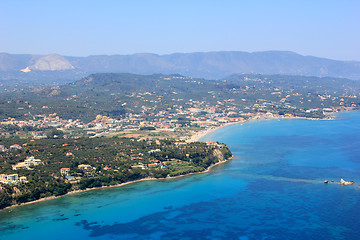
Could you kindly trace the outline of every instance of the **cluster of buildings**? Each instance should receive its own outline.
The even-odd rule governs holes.
[[[30,167],[38,165],[42,163],[43,162],[39,159],[36,159],[32,156],[27,158],[23,161],[25,162],[21,162],[14,165],[12,165],[12,169],[14,170],[25,169],[30,169]]]
[[[131,111],[120,119],[114,119],[107,116],[97,115],[93,121],[86,124],[79,120],[67,119],[69,120],[62,119],[55,113],[47,115],[37,115],[32,118],[34,119],[20,121],[10,118],[0,122],[0,125],[15,125],[19,127],[30,126],[38,129],[52,127],[64,130],[79,129],[84,129],[88,131],[100,132],[104,131],[115,132],[126,130],[137,130],[143,127],[153,127],[159,129],[173,129],[184,126],[184,123],[178,120],[179,117],[184,118],[193,125],[205,126],[226,122],[232,122],[241,121],[243,118],[229,116],[231,109],[216,112],[219,108],[223,108],[223,103],[220,102],[216,105],[212,105],[205,101],[201,101],[177,99],[180,102],[172,104],[163,108],[152,106],[139,105],[139,109],[138,113],[130,113],[134,111]],[[31,135],[35,138],[47,138],[43,131],[33,131]],[[129,97],[142,98],[147,95],[154,97],[150,92],[143,93],[134,93]],[[161,99],[148,101],[156,104],[161,103]],[[198,118],[199,113],[206,113]],[[146,118],[151,116],[151,120]],[[143,98],[144,102],[147,100]]]
[[[30,120],[18,121],[10,118],[0,122],[0,126],[12,124],[20,127],[29,126],[40,129],[41,128],[54,127],[65,131],[73,129],[84,129],[89,135],[94,134],[132,130],[138,130],[144,128],[152,128],[168,130],[173,130],[180,127],[189,126],[209,127],[231,122],[240,122],[247,118],[251,118],[259,114],[259,112],[266,113],[270,109],[277,109],[278,107],[288,109],[296,109],[294,102],[310,101],[310,97],[320,98],[321,102],[329,99],[335,101],[331,95],[305,96],[295,92],[275,89],[273,92],[269,92],[269,96],[274,96],[272,100],[260,99],[219,99],[217,93],[213,91],[208,92],[210,99],[199,101],[191,99],[181,99],[175,97],[177,93],[173,91],[174,99],[165,99],[164,97],[154,93],[146,92],[133,92],[126,96],[132,100],[122,101],[122,107],[128,108],[126,114],[119,119],[114,119],[107,116],[97,115],[94,120],[86,124],[78,119],[75,120],[71,119],[66,120],[62,119],[55,113],[47,115],[36,115]],[[330,112],[334,110],[328,107],[318,108],[304,109],[304,112],[311,113],[317,111],[323,111]],[[43,138],[47,136],[41,131],[32,131],[33,138]],[[248,89],[234,89],[228,92],[232,95],[240,94]],[[135,106],[129,106],[135,101],[140,103]]]
[[[84,171],[89,171],[93,169],[94,168],[90,165],[86,164],[80,164],[79,166],[78,164],[78,169]],[[60,174],[66,176],[68,176],[70,171],[70,168],[61,168],[60,170]]]
[[[131,166],[132,168],[136,168],[147,169],[156,167],[160,166],[161,169],[167,168],[167,166],[165,162],[161,162],[160,160],[149,160],[150,163],[147,164],[143,163],[140,162],[136,164]]]
[[[18,174],[8,174],[10,175],[4,174],[0,174],[0,183],[9,184],[15,183],[18,182],[27,182],[27,178],[24,176],[19,177]]]
[[[0,145],[0,152],[4,152],[10,149],[11,150],[13,149],[18,150],[22,149],[22,146],[18,144],[14,144],[12,145],[8,148],[7,149],[4,145]]]
[[[324,112],[329,113],[337,109],[328,107],[329,103],[326,101],[338,101],[340,105],[344,105],[344,99],[332,96],[328,94],[319,95],[313,94],[301,94],[292,90],[284,91],[276,88],[268,92],[264,99],[256,98],[249,98],[248,95],[243,93],[249,91],[250,87],[246,86],[246,88],[237,88],[229,89],[229,98],[220,97],[216,91],[210,91],[204,94],[203,100],[183,99],[179,98],[176,92],[169,93],[175,98],[169,99],[156,93],[138,91],[129,93],[126,98],[118,101],[128,112],[119,119],[114,119],[107,116],[97,115],[94,120],[86,124],[78,119],[62,119],[55,113],[47,115],[35,115],[32,120],[17,121],[11,118],[0,122],[0,126],[12,124],[20,127],[29,126],[39,129],[43,128],[54,127],[64,131],[71,131],[73,129],[82,129],[87,132],[90,136],[96,136],[109,133],[127,131],[147,129],[151,128],[172,131],[178,128],[195,126],[204,128],[218,126],[225,123],[237,122],[241,122],[248,118],[256,118],[262,115],[269,117],[266,113],[273,114],[277,113],[279,109],[284,109],[289,110],[280,115],[287,117],[292,117],[291,112],[294,110],[306,113]],[[44,131],[33,131],[31,135],[35,138],[46,138]],[[317,104],[309,104],[310,102],[320,100],[322,108]],[[197,83],[195,80],[189,79],[188,83]],[[237,95],[245,97],[242,99],[236,97]],[[354,98],[357,96],[345,96],[349,98]],[[302,104],[307,107],[299,109]],[[250,81],[257,81],[257,79],[253,79]],[[64,138],[69,137],[64,134]]]
[[[0,122],[0,125],[15,125],[19,127],[24,127],[28,126],[36,128],[45,128],[54,127],[56,128],[61,127],[66,129],[75,128],[84,128],[85,124],[78,119],[75,120],[71,119],[62,119],[56,114],[58,113],[52,113],[54,114],[44,115],[37,115],[32,118],[34,119],[26,120],[22,120],[20,121],[13,118],[9,118],[4,120]],[[43,135],[35,134],[37,137],[37,135],[41,136]]]

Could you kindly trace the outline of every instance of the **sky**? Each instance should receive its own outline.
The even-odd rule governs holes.
[[[241,51],[252,52],[273,50],[292,51],[301,54],[340,60],[360,60],[360,0],[250,0],[246,1],[240,0],[0,0],[0,51],[15,54],[45,54],[56,53],[68,56],[108,55],[121,54],[150,53],[161,54],[220,51]]]

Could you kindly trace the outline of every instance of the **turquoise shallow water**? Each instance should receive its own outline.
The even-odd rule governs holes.
[[[205,137],[204,141],[210,140],[228,143],[235,157],[232,161],[217,167],[207,173],[190,176],[175,180],[151,181],[133,184],[120,188],[103,189],[71,195],[48,201],[14,208],[0,212],[0,240],[11,239],[243,239],[360,239],[360,187],[360,112],[349,112],[336,115],[336,121],[282,120],[274,120],[254,122],[223,128]],[[356,186],[343,186],[336,184],[324,184],[323,179],[340,180],[340,178],[357,182]]]

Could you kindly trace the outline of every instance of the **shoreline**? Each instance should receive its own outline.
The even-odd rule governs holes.
[[[41,202],[58,198],[73,194],[106,188],[111,188],[122,187],[131,184],[145,181],[162,180],[175,179],[185,177],[196,174],[200,174],[209,172],[212,168],[223,163],[225,163],[233,159],[235,157],[233,156],[226,160],[220,161],[216,163],[209,166],[208,168],[201,172],[190,173],[182,175],[172,177],[160,178],[150,178],[150,177],[113,185],[86,189],[82,190],[76,190],[72,191],[60,196],[53,196],[47,197],[32,201],[16,205],[9,206],[0,210],[0,211],[17,207],[31,204]],[[228,126],[253,122],[258,121],[270,120],[283,119],[293,119],[316,120],[332,120],[334,119],[331,115],[329,119],[318,119],[302,117],[291,117],[291,118],[276,116],[267,117],[259,116],[255,118],[249,119],[242,121],[225,123],[215,127],[211,127],[198,132],[194,132],[186,142],[193,142],[200,141],[200,139],[213,132],[217,130]]]
[[[269,120],[286,119],[292,120],[294,119],[313,120],[323,120],[327,121],[330,120],[334,120],[334,117],[330,115],[327,115],[331,118],[325,119],[310,118],[302,117],[290,117],[292,118],[287,117],[275,116],[271,116],[263,117],[265,116],[260,116],[256,118],[253,118],[242,121],[225,123],[215,127],[211,127],[197,132],[195,132],[185,141],[188,142],[196,142],[198,141],[207,135],[219,129],[229,126],[233,125],[242,124],[259,121]]]
[[[16,205],[9,206],[2,209],[0,209],[0,211],[8,210],[11,212],[13,208],[32,204],[42,202],[59,198],[79,193],[86,192],[108,188],[116,188],[140,182],[159,180],[169,180],[181,178],[197,174],[201,174],[209,172],[212,168],[219,165],[227,162],[233,159],[233,156],[229,158],[229,159],[217,162],[216,163],[211,165],[206,169],[204,171],[200,172],[187,173],[187,174],[170,177],[162,178],[157,178],[149,177],[135,180],[123,183],[121,183],[114,185],[98,187],[85,189],[83,190],[75,190],[59,196],[51,196],[28,202]]]

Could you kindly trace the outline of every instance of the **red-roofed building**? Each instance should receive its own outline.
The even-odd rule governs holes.
[[[11,145],[10,148],[11,149],[22,149],[22,147],[18,144],[13,144],[15,145]]]
[[[61,168],[60,171],[61,175],[68,175],[68,174],[70,170],[70,168]]]

